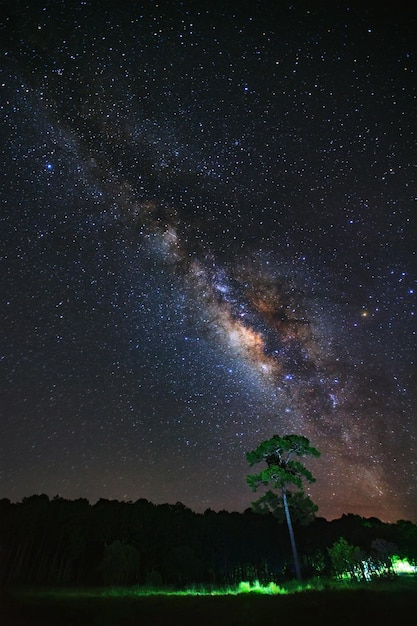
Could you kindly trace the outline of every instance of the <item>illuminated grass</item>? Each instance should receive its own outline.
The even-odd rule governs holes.
[[[236,596],[252,594],[253,595],[288,596],[303,592],[338,591],[345,589],[362,589],[372,587],[372,583],[368,581],[354,581],[348,575],[337,578],[318,577],[303,583],[294,580],[288,582],[283,585],[279,585],[272,581],[267,584],[262,584],[257,580],[252,582],[242,581],[233,586],[215,588],[195,585],[181,590],[170,588],[159,588],[147,586],[114,587],[108,588],[69,588],[27,589],[19,593],[27,597],[37,597],[71,599],[129,598],[150,597],[185,597]],[[393,568],[396,574],[409,574],[413,580],[417,571],[417,567],[404,560],[396,558],[393,564]],[[401,580],[408,576],[395,576],[397,584],[401,584]],[[387,586],[392,587],[393,581],[388,581]]]
[[[270,582],[266,585],[261,585],[256,579],[253,583],[246,581],[242,581],[237,585],[233,587],[206,589],[206,587],[197,587],[195,586],[180,590],[154,589],[146,587],[113,588],[106,591],[102,591],[101,595],[110,596],[151,596],[155,595],[174,596],[221,596],[247,594],[251,593],[267,595],[284,595],[290,593],[286,588],[278,586],[275,582]]]
[[[293,581],[281,586],[271,583],[264,585],[257,582],[242,582],[232,587],[213,589],[194,586],[183,591],[148,587],[112,588],[14,589],[4,594],[0,620],[2,625],[23,624],[27,626],[90,626],[95,623],[104,626],[122,625],[127,626],[166,626],[173,623],[183,626],[229,626],[234,623],[243,626],[252,626],[256,624],[290,624],[294,626],[322,626],[326,624],[340,624],[339,617],[343,616],[343,623],[364,626],[371,624],[395,623],[414,624],[417,611],[416,576],[405,575],[389,580],[378,580],[374,582],[343,582],[325,578],[315,579],[303,584]]]
[[[155,588],[147,586],[116,587],[106,588],[69,588],[27,589],[21,593],[26,596],[34,596],[72,598],[126,598],[158,596],[175,597],[219,596],[236,596],[244,594],[271,595],[286,595],[308,590],[319,589],[319,585],[297,583],[280,586],[273,582],[263,585],[256,579],[254,582],[242,581],[234,586],[211,588],[196,585],[181,590],[170,588]]]

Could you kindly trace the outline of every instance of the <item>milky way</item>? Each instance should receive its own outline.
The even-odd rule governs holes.
[[[2,404],[0,474],[0,496],[18,499],[33,493],[79,497],[182,502],[195,510],[215,509],[242,510],[251,504],[245,453],[267,437],[294,432],[307,436],[323,456],[310,464],[318,482],[310,488],[320,514],[330,518],[350,512],[387,519],[417,519],[415,354],[416,224],[416,77],[415,11],[399,13],[390,5],[358,9],[345,4],[315,10],[303,3],[141,3],[116,6],[112,3],[5,3],[1,25],[2,199]]]

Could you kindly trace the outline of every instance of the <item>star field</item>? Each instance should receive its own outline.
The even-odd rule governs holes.
[[[349,512],[394,521],[403,518],[417,521],[416,460],[416,188],[416,9],[384,2],[374,3],[241,2],[45,2],[2,2],[0,27],[1,195],[0,230],[1,284],[1,343],[0,496],[16,500],[34,493],[77,497],[182,502],[194,510],[245,510],[254,498],[246,484],[246,452],[274,434],[298,433],[308,437],[323,456],[310,464],[317,481],[309,490],[322,515],[330,519]]]

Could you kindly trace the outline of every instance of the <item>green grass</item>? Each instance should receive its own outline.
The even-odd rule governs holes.
[[[0,626],[205,626],[278,626],[282,624],[289,626],[362,626],[404,623],[414,623],[417,612],[417,580],[401,578],[390,582],[380,582],[357,585],[335,585],[329,581],[317,581],[301,588],[295,583],[296,593],[283,585],[278,592],[271,585],[268,591],[260,591],[260,585],[244,585],[233,590],[213,590],[193,589],[186,592],[164,592],[160,590],[145,593],[145,589],[133,588],[115,590],[103,589],[52,589],[10,590],[3,593],[0,608]],[[317,590],[320,583],[323,589]]]

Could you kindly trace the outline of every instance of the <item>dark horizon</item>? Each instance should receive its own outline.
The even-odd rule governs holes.
[[[143,502],[155,507],[162,506],[175,507],[179,505],[196,515],[204,515],[208,512],[218,514],[218,513],[237,514],[242,515],[250,511],[257,515],[264,515],[266,514],[254,511],[250,505],[242,510],[231,510],[224,508],[213,509],[211,506],[203,510],[197,510],[180,501],[172,501],[156,502],[143,497],[139,497],[134,500],[127,500],[123,499],[99,497],[94,501],[82,496],[71,498],[66,498],[58,494],[50,495],[46,493],[34,493],[17,500],[12,500],[6,497],[0,497],[0,501],[9,501],[11,505],[21,504],[32,498],[41,498],[45,495],[50,502],[57,500],[62,500],[68,502],[86,501],[90,507],[95,507],[99,502],[104,502],[133,505]],[[392,520],[381,519],[373,515],[361,515],[352,511],[343,512],[338,516],[330,519],[321,515],[319,510],[309,524],[315,521],[324,520],[329,523],[338,521],[344,518],[357,517],[367,520],[376,520],[384,524],[394,525],[404,521],[412,524],[417,525],[416,521],[403,518]],[[285,520],[276,521],[281,525],[285,526]],[[271,516],[274,517],[274,513],[270,513]]]

